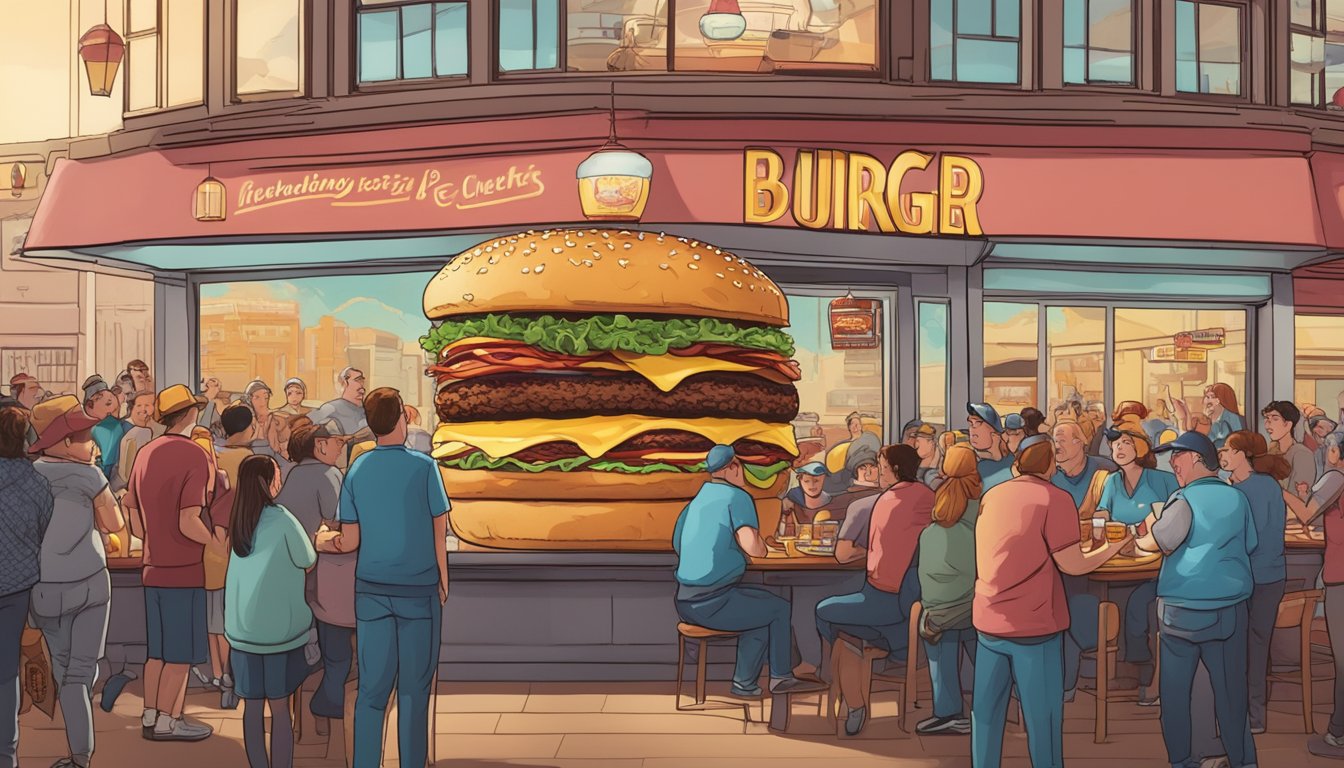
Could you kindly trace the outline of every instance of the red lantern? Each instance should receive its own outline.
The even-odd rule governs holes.
[[[116,75],[125,52],[125,44],[122,38],[104,22],[91,28],[79,39],[79,53],[85,64],[91,95],[106,97],[110,95]]]
[[[874,349],[880,347],[881,333],[881,302],[873,299],[861,299],[853,297],[852,292],[830,302],[829,309],[829,318],[831,345],[833,349]]]

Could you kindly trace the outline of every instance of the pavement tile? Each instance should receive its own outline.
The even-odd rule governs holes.
[[[531,692],[522,711],[530,713],[596,713],[601,712],[607,697],[606,693],[543,693]]]
[[[516,734],[581,734],[585,733],[610,734],[744,734],[743,719],[730,720],[720,717],[701,717],[698,713],[678,715],[638,714],[510,714],[501,715],[495,734],[499,735]]]

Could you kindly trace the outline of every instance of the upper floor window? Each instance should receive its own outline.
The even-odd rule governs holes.
[[[361,0],[358,15],[358,80],[363,83],[466,76],[468,72],[467,2],[389,2],[385,0]]]
[[[1246,7],[1242,3],[1176,0],[1176,88],[1181,92],[1235,96],[1244,96],[1245,39]]]
[[[1290,95],[1293,104],[1321,107],[1331,104],[1337,91],[1344,87],[1344,3],[1339,0],[1291,0],[1289,9],[1291,30],[1290,79]]]
[[[931,0],[930,54],[931,76],[933,80],[968,82],[1018,84],[1021,40],[1021,15],[1020,0]]]
[[[171,4],[164,0],[129,0],[126,4],[127,21],[125,38],[127,42],[125,108],[131,112],[199,104],[203,102],[204,92],[205,30],[204,2],[200,0],[177,0]]]
[[[721,71],[763,73],[782,71],[877,71],[878,0],[681,0],[675,4],[675,27],[669,30],[669,0],[497,0],[498,68],[501,73],[544,70],[575,72],[642,71]],[[668,60],[670,35],[674,60]]]
[[[1135,83],[1134,62],[1134,23],[1133,0],[1064,0],[1064,82],[1071,84],[1131,84]]]
[[[278,95],[295,95],[303,93],[303,58],[304,0],[234,0],[234,95],[241,97],[262,97]]]

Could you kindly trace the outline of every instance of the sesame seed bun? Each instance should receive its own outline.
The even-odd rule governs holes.
[[[596,229],[531,231],[479,244],[456,257],[427,284],[423,299],[425,315],[434,320],[457,316],[508,312],[661,315],[704,317],[781,327],[789,325],[786,296],[772,280],[746,260],[705,243],[660,233]]]

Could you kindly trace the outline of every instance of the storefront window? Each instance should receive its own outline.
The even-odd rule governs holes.
[[[1306,405],[1315,405],[1333,420],[1344,411],[1344,316],[1296,315],[1295,324],[1295,400],[1306,410]]]
[[[667,70],[668,6],[665,0],[566,0],[499,0],[498,11],[499,57],[498,64],[500,72],[536,70],[557,70],[573,72]],[[561,46],[562,29],[565,36]]]
[[[919,419],[946,428],[948,422],[949,355],[948,350],[948,304],[941,302],[921,301],[918,305],[918,362],[919,366],[918,393]]]
[[[1056,307],[1046,308],[1046,414],[1053,419],[1055,414],[1067,412],[1076,417],[1084,413],[1096,420],[1098,409],[1105,412],[1104,365],[1106,330],[1106,307]]]
[[[126,35],[126,110],[131,112],[196,104],[203,102],[204,84],[204,3],[199,0],[181,0],[170,4],[164,0],[128,0]]]
[[[795,340],[795,358],[800,365],[802,377],[797,384],[800,400],[800,413],[794,425],[800,448],[800,460],[821,460],[827,451],[851,438],[846,418],[857,411],[863,428],[883,439],[886,408],[886,363],[891,354],[887,330],[884,325],[895,303],[889,295],[869,295],[854,293],[855,297],[876,299],[880,308],[874,320],[875,338],[868,342],[852,339],[832,339],[831,302],[843,295],[838,293],[821,296],[789,294],[788,301],[791,326],[788,330]]]
[[[1177,399],[1184,401],[1190,414],[1202,413],[1205,388],[1219,382],[1232,388],[1242,416],[1258,412],[1254,404],[1246,402],[1247,370],[1246,316],[1245,310],[1145,309],[1117,308],[1115,314],[1114,398],[1116,402],[1135,401],[1143,403],[1155,417],[1177,427],[1173,413]]]
[[[931,77],[935,80],[988,83],[1017,84],[1019,80],[1021,10],[1019,0],[931,0],[930,53]]]
[[[1237,96],[1243,95],[1243,49],[1245,9],[1243,5],[1217,2],[1196,2],[1192,0],[1176,0],[1176,89],[1182,92]]]
[[[468,7],[466,2],[440,2],[397,4],[375,0],[362,0],[358,18],[358,69],[360,83],[466,76],[468,69],[468,52],[467,31]]]
[[[295,94],[303,92],[302,75],[303,0],[235,0],[235,93],[239,96],[253,96],[275,94]]]
[[[1316,107],[1333,106],[1334,93],[1344,86],[1344,4],[1338,0],[1291,0],[1289,7],[1290,19],[1290,76],[1292,103]]]
[[[1134,80],[1134,43],[1133,0],[1066,0],[1064,8],[1064,79],[1067,84],[1132,84]]]
[[[988,302],[984,305],[984,399],[1002,414],[1019,412],[1026,407],[1038,407],[1039,309],[1035,304]]]
[[[206,284],[201,287],[199,335],[201,377],[217,377],[228,396],[237,397],[255,378],[264,381],[272,390],[271,408],[285,406],[284,385],[289,378],[301,378],[306,386],[305,406],[314,407],[340,396],[336,378],[349,365],[365,373],[367,390],[388,385],[400,390],[404,401],[418,410],[422,427],[432,432],[435,425],[434,382],[423,374],[427,359],[418,341],[427,328],[418,301],[432,273],[415,273],[312,277],[278,281],[256,281]]]
[[[844,68],[876,70],[878,14],[876,0],[789,2],[741,0],[739,14],[720,12],[718,0],[686,0],[676,4],[675,69],[745,72],[768,72],[804,69],[827,69]]]

